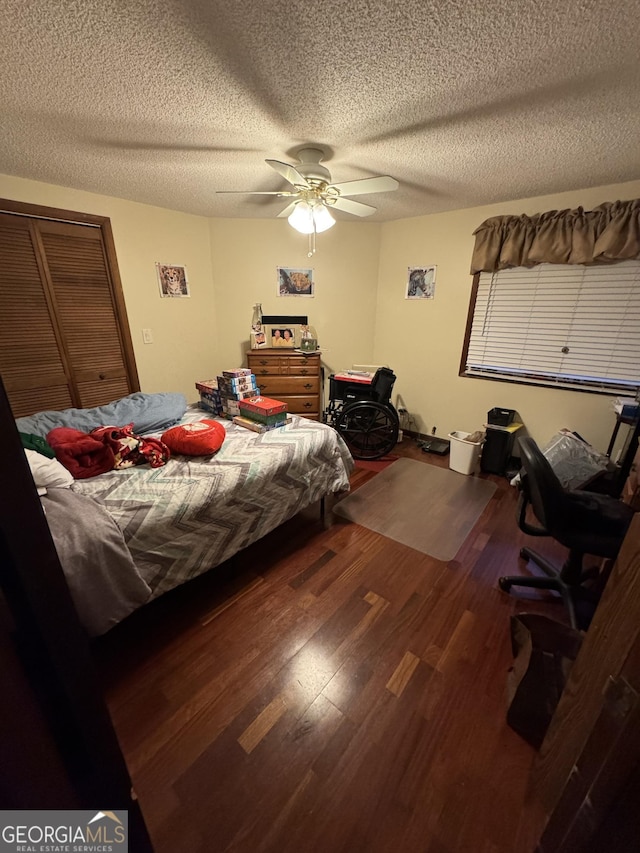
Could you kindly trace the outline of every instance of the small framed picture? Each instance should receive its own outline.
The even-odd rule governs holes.
[[[278,348],[295,348],[296,329],[293,326],[270,327],[270,333],[271,347]]]
[[[314,292],[313,269],[302,269],[282,268],[278,267],[278,296],[289,296],[314,297]]]
[[[259,329],[255,329],[251,331],[251,349],[258,349],[267,347],[267,342],[265,330],[261,328]]]
[[[430,267],[408,268],[406,299],[433,299],[435,294],[435,282],[436,266],[428,266]]]
[[[186,267],[182,265],[164,264],[157,262],[156,268],[161,298],[173,298],[190,297],[189,287]]]

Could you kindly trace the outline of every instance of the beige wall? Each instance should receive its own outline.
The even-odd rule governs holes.
[[[216,298],[213,286],[208,219],[119,199],[7,176],[0,176],[0,197],[109,217],[111,221],[136,361],[142,390],[148,392],[167,390],[183,392],[191,402],[198,397],[194,382],[216,372],[218,364],[217,336],[215,332]],[[155,267],[156,261],[186,265],[192,297],[179,299],[160,298]],[[142,328],[151,328],[154,340],[153,344],[143,344]]]
[[[343,222],[317,237],[317,252],[311,259],[307,257],[308,241],[282,220],[231,220],[209,219],[123,200],[9,176],[0,176],[0,197],[110,217],[142,390],[149,392],[164,390],[182,391],[190,401],[197,398],[194,381],[215,376],[221,369],[243,365],[254,302],[261,302],[265,314],[306,314],[317,330],[327,373],[350,366],[354,362],[369,362],[372,358],[379,256],[380,223]],[[154,262],[159,261],[186,265],[192,296],[187,299],[160,299]],[[313,268],[316,291],[314,298],[277,296],[277,266]],[[155,343],[146,346],[142,339],[142,328],[151,328]]]
[[[445,436],[452,430],[475,431],[485,423],[487,411],[495,406],[517,409],[531,436],[544,444],[557,430],[566,427],[576,431],[598,448],[605,451],[614,422],[611,410],[611,398],[606,396],[459,377],[458,373],[472,282],[469,272],[475,229],[488,217],[503,214],[532,214],[555,209],[582,207],[589,209],[603,202],[640,197],[639,181],[384,223],[382,230],[374,351],[374,361],[389,364],[398,376],[396,389],[410,413],[414,415],[419,431],[429,433],[434,425],[439,435]],[[435,298],[431,300],[405,300],[407,267],[435,265],[437,269]]]
[[[290,227],[286,221],[212,219],[210,228],[213,272],[217,305],[220,321],[217,325],[219,350],[225,367],[241,365],[248,345],[253,305],[260,301],[264,314],[307,315],[311,325],[315,326],[327,374],[351,366],[353,362],[367,363],[372,358],[379,256],[380,223],[341,222],[332,229],[317,236],[317,254],[308,259],[308,240]],[[277,290],[277,271],[278,267],[312,268],[314,272],[315,297],[279,297]]]
[[[542,443],[562,427],[574,429],[602,450],[606,447],[613,424],[609,397],[457,377],[471,286],[469,271],[474,229],[490,215],[537,212],[581,205],[587,209],[605,201],[639,197],[640,181],[385,223],[341,222],[317,238],[317,253],[309,260],[306,239],[281,220],[236,220],[208,219],[113,198],[1,175],[0,197],[110,216],[142,388],[146,391],[176,390],[195,400],[194,380],[214,376],[222,369],[243,364],[253,304],[261,301],[265,313],[306,314],[317,329],[327,374],[357,363],[389,363],[398,375],[397,390],[420,432],[430,432],[434,425],[442,437],[452,430],[472,431],[484,425],[487,411],[495,405],[517,409],[530,433]],[[159,299],[154,262],[184,263],[188,270],[192,296],[188,299]],[[277,266],[313,268],[317,294],[311,298],[277,296]],[[407,267],[437,264],[436,296],[433,300],[405,300]],[[146,346],[142,341],[142,328],[152,328],[155,343]]]

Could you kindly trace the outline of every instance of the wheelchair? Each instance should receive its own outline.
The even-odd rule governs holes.
[[[381,458],[391,451],[397,442],[399,433],[399,417],[390,400],[396,377],[391,368],[381,367],[376,372],[370,384],[330,376],[329,404],[325,412],[325,422],[334,427],[344,440],[354,458],[364,460],[373,460]]]

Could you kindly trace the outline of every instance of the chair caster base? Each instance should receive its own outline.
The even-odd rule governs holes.
[[[498,580],[498,585],[501,590],[505,592],[509,592],[512,586],[512,582],[506,577],[500,577]]]

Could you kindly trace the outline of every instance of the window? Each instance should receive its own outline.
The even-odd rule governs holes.
[[[640,386],[640,261],[631,260],[604,265],[585,266],[541,264],[532,268],[516,267],[492,273],[482,272],[475,277],[461,367],[461,375],[498,379],[615,394],[633,394]]]

